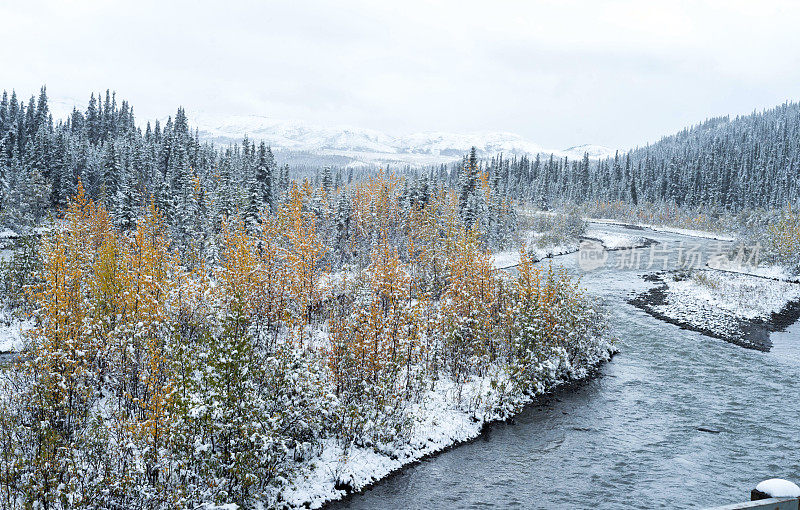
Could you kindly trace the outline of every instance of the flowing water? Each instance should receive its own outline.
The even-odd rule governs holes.
[[[560,392],[546,404],[528,407],[510,422],[494,426],[481,438],[420,462],[331,508],[382,508],[698,508],[749,500],[749,490],[764,478],[779,477],[800,482],[800,326],[796,324],[771,336],[773,347],[770,353],[749,350],[662,322],[627,303],[632,294],[650,287],[640,276],[659,269],[619,270],[613,256],[603,268],[584,273],[578,267],[575,254],[553,259],[580,276],[583,286],[606,302],[621,353],[603,367],[599,376],[576,389]],[[603,230],[644,236],[659,241],[661,247],[675,247],[677,242],[700,243],[706,251],[715,249],[717,242],[671,234],[604,226]],[[668,264],[674,268],[678,258],[672,249]],[[646,262],[652,248],[640,250]],[[700,426],[719,433],[699,431]]]

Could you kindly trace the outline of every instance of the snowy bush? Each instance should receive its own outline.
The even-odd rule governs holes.
[[[513,292],[513,307],[509,310],[514,319],[510,323],[508,361],[508,369],[511,375],[510,379],[519,390],[526,393],[537,393],[559,381],[581,378],[596,365],[599,359],[605,359],[609,351],[607,326],[599,310],[584,299],[578,287],[562,272],[554,271],[551,265],[545,273],[534,267],[529,256],[523,254]]]
[[[528,217],[528,226],[535,232],[540,234],[536,236],[536,244],[541,247],[552,245],[562,245],[577,242],[578,238],[584,234],[587,228],[587,224],[576,210],[572,210],[567,213],[550,213],[546,214],[536,213]]]

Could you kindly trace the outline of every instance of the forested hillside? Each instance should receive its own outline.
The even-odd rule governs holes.
[[[289,167],[278,167],[269,147],[244,139],[241,144],[218,148],[200,141],[181,107],[163,126],[157,121],[137,127],[132,106],[123,100],[118,105],[114,92],[90,96],[85,112],[75,109],[67,120],[51,118],[45,87],[38,96],[21,102],[14,93],[3,92],[0,111],[0,219],[7,228],[26,230],[39,224],[48,213],[64,207],[80,180],[88,196],[104,203],[120,226],[132,226],[136,213],[152,197],[179,239],[207,237],[213,223],[238,208],[253,219],[264,204],[274,205],[289,184]],[[505,158],[501,155],[478,163],[496,194],[548,206],[590,202],[667,203],[690,208],[711,207],[733,212],[756,208],[777,208],[798,204],[800,197],[796,175],[800,156],[800,104],[787,103],[773,109],[733,119],[723,117],[711,119],[652,144],[600,160],[592,160],[586,155],[580,160],[541,155]],[[457,190],[463,187],[465,163],[416,171],[417,179],[409,179],[408,194],[425,193],[428,186],[447,185]],[[323,168],[310,173],[329,191],[353,181],[353,169],[332,170],[327,177]],[[474,178],[466,187],[474,187]],[[482,205],[472,204],[473,211]]]
[[[35,225],[52,210],[64,207],[81,182],[88,196],[103,203],[122,227],[131,227],[138,211],[151,197],[166,215],[176,232],[202,231],[202,223],[208,215],[230,212],[235,208],[252,209],[251,201],[257,202],[256,208],[275,199],[278,187],[285,189],[288,185],[288,169],[277,167],[268,147],[245,140],[241,145],[221,150],[200,142],[192,132],[182,108],[164,124],[147,122],[145,128],[136,125],[133,108],[124,100],[118,104],[114,93],[106,91],[105,98],[92,94],[85,111],[74,110],[68,119],[53,119],[49,111],[46,91],[43,87],[38,97],[20,102],[13,90],[10,95],[4,91],[0,107],[0,185],[3,223],[9,227],[23,230]],[[213,199],[217,211],[198,211]]]
[[[115,93],[91,94],[86,111],[74,110],[68,119],[55,121],[49,111],[46,89],[42,87],[39,96],[20,102],[14,92],[4,92],[0,107],[0,217],[3,226],[24,234],[64,208],[81,183],[87,197],[104,205],[117,227],[130,229],[151,200],[164,215],[172,238],[183,252],[192,251],[197,256],[214,257],[222,219],[237,214],[252,226],[265,206],[275,211],[290,186],[289,166],[278,166],[269,147],[246,138],[239,144],[221,148],[200,141],[181,107],[165,124],[147,122],[143,130],[136,123],[132,106],[123,100],[118,106]],[[463,166],[449,174],[430,171],[404,180],[392,198],[405,210],[431,200],[449,181],[458,192],[460,210],[468,227],[479,221],[484,242],[497,247],[513,228],[513,216],[496,175],[482,174],[474,150]],[[351,212],[357,209],[352,191],[344,188],[354,180],[354,170],[327,168],[301,172],[311,178],[308,185],[316,188],[310,206],[324,223],[322,230],[343,240],[350,235]],[[488,194],[481,193],[480,186],[491,188]]]
[[[649,145],[618,154],[613,158],[594,161],[585,156],[581,161],[536,156],[507,160],[496,158],[489,163],[503,178],[507,192],[515,197],[536,203],[561,204],[593,201],[610,202],[623,201],[633,203],[644,201],[655,203],[662,202],[693,208],[702,207],[723,209],[732,212],[755,208],[777,208],[800,205],[800,190],[798,186],[798,170],[800,166],[800,103],[787,103],[770,110],[732,119],[725,117],[711,119]]]

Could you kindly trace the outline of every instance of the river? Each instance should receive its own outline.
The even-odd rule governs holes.
[[[589,293],[605,300],[620,353],[603,367],[599,376],[575,389],[560,392],[546,404],[528,407],[509,423],[493,425],[484,436],[409,467],[364,491],[329,507],[358,509],[391,508],[696,508],[749,500],[749,490],[765,478],[778,477],[800,481],[800,452],[795,444],[800,438],[800,326],[796,323],[784,332],[772,334],[773,349],[767,353],[750,350],[664,323],[627,303],[632,294],[650,287],[640,276],[657,269],[617,269],[613,257],[603,268],[583,273],[574,254],[553,259],[577,275]],[[659,242],[661,247],[675,247],[678,242],[699,243],[706,251],[714,249],[717,242],[675,234],[593,225],[608,232],[640,235]],[[676,250],[670,250],[669,268],[677,264]],[[698,427],[713,429],[720,433],[701,432]],[[651,248],[640,249],[645,261]]]

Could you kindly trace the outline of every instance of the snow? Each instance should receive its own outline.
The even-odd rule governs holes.
[[[668,304],[655,306],[657,311],[674,318],[687,318],[691,321],[696,320],[705,312],[715,315],[724,315],[747,319],[769,319],[772,313],[779,313],[786,304],[800,298],[800,285],[791,283],[773,281],[742,274],[732,274],[713,271],[695,271],[691,277],[679,281],[666,277]]]
[[[639,226],[658,232],[662,232],[678,234],[685,236],[733,242],[736,238],[730,235],[718,232],[710,232],[701,230],[693,229],[679,228],[675,227],[640,224]]]
[[[10,315],[6,310],[0,313],[0,352],[5,352],[18,351],[22,349],[24,341],[24,333],[33,327],[33,322],[30,320],[19,320]]]
[[[580,159],[586,151],[592,159],[614,156],[615,150],[599,145],[580,145],[561,150],[548,149],[527,140],[518,134],[507,132],[476,132],[470,133],[420,132],[396,136],[372,129],[343,125],[321,125],[299,120],[281,119],[260,115],[245,115],[218,117],[199,111],[189,111],[188,116],[199,129],[200,136],[205,139],[225,143],[237,142],[245,135],[254,140],[263,140],[270,145],[275,152],[285,152],[282,156],[288,159],[299,153],[342,156],[363,164],[401,163],[415,165],[427,165],[459,161],[475,145],[480,157],[489,157],[501,153],[506,155],[539,154],[553,154],[559,158]]]
[[[321,452],[307,463],[307,468],[294,479],[292,485],[281,493],[281,499],[293,508],[308,507],[319,508],[328,501],[339,499],[347,494],[336,486],[348,486],[355,491],[361,490],[404,466],[459,443],[478,437],[486,423],[509,418],[525,405],[533,400],[534,396],[519,394],[514,397],[500,390],[511,385],[507,373],[496,366],[486,377],[470,380],[460,388],[451,379],[443,378],[436,382],[436,388],[428,391],[420,403],[415,404],[411,414],[414,418],[410,440],[398,445],[383,445],[379,448],[351,446],[347,451],[333,439],[323,441]],[[573,369],[565,360],[551,360],[538,367],[541,377],[538,394],[548,391],[569,380],[585,378],[589,374],[586,368]],[[608,359],[614,348],[602,340],[593,352],[589,353],[590,365],[594,366]],[[481,406],[475,406],[474,402],[482,402]]]
[[[520,251],[508,250],[495,253],[492,255],[493,259],[493,267],[496,269],[504,269],[513,267],[518,265],[520,261]]]
[[[579,248],[578,242],[564,243],[566,244],[552,245],[541,247],[531,247],[527,250],[532,256],[534,261],[538,261],[556,256],[577,252]],[[520,254],[519,250],[508,250],[495,253],[492,255],[494,260],[493,264],[496,269],[507,269],[519,265],[520,261]]]
[[[339,288],[346,283],[357,278],[358,274],[357,272],[350,270],[342,270],[337,272],[327,273],[320,275],[317,281],[317,289],[324,293],[329,293],[334,289]]]
[[[638,306],[659,318],[747,347],[762,350],[770,350],[769,333],[781,316],[777,314],[785,310],[789,303],[800,299],[800,284],[777,281],[749,275],[709,270],[695,270],[691,272],[672,272],[659,277],[664,284],[636,298]]]
[[[562,155],[569,157],[571,159],[583,159],[584,153],[588,153],[589,158],[594,159],[603,159],[614,156],[617,151],[613,149],[602,145],[586,144],[570,147],[561,151]]]
[[[774,498],[791,497],[800,497],[800,487],[794,483],[783,479],[773,478],[760,482],[756,487],[757,490]]]
[[[309,464],[310,468],[296,480],[291,488],[283,492],[282,497],[291,507],[300,507],[307,503],[312,508],[319,508],[327,501],[341,498],[346,492],[335,487],[344,483],[357,491],[410,463],[455,444],[477,437],[481,432],[485,416],[475,419],[453,402],[456,388],[452,381],[441,380],[434,391],[429,392],[421,403],[417,404],[413,414],[415,418],[412,435],[408,444],[396,446],[388,455],[374,448],[359,447],[353,446],[347,451],[332,438],[323,442],[322,452]],[[462,403],[480,391],[482,381],[472,381],[462,389]]]
[[[594,228],[589,228],[586,232],[585,237],[599,240],[607,250],[616,250],[642,247],[647,244],[647,240],[640,236],[631,235],[607,232]]]
[[[532,257],[535,262],[541,261],[546,258],[573,253],[579,251],[579,241],[577,238],[568,240],[555,244],[546,244],[542,245],[542,239],[546,232],[538,232],[530,230],[522,234],[523,239],[522,244],[525,249]],[[493,265],[495,269],[508,269],[519,265],[520,261],[520,253],[519,249],[513,249],[496,252],[492,254],[493,260]]]
[[[710,268],[726,272],[746,274],[779,281],[790,282],[800,282],[797,277],[789,267],[777,265],[761,266],[756,267],[749,265],[742,264],[723,257],[719,257],[709,261],[707,265]]]
[[[615,219],[605,218],[593,218],[587,217],[583,219],[590,223],[611,225],[628,226],[638,227],[658,232],[662,232],[678,234],[686,236],[724,241],[736,241],[735,237],[728,234],[717,232],[710,232],[702,230],[690,229],[666,226],[644,223],[627,223]]]

